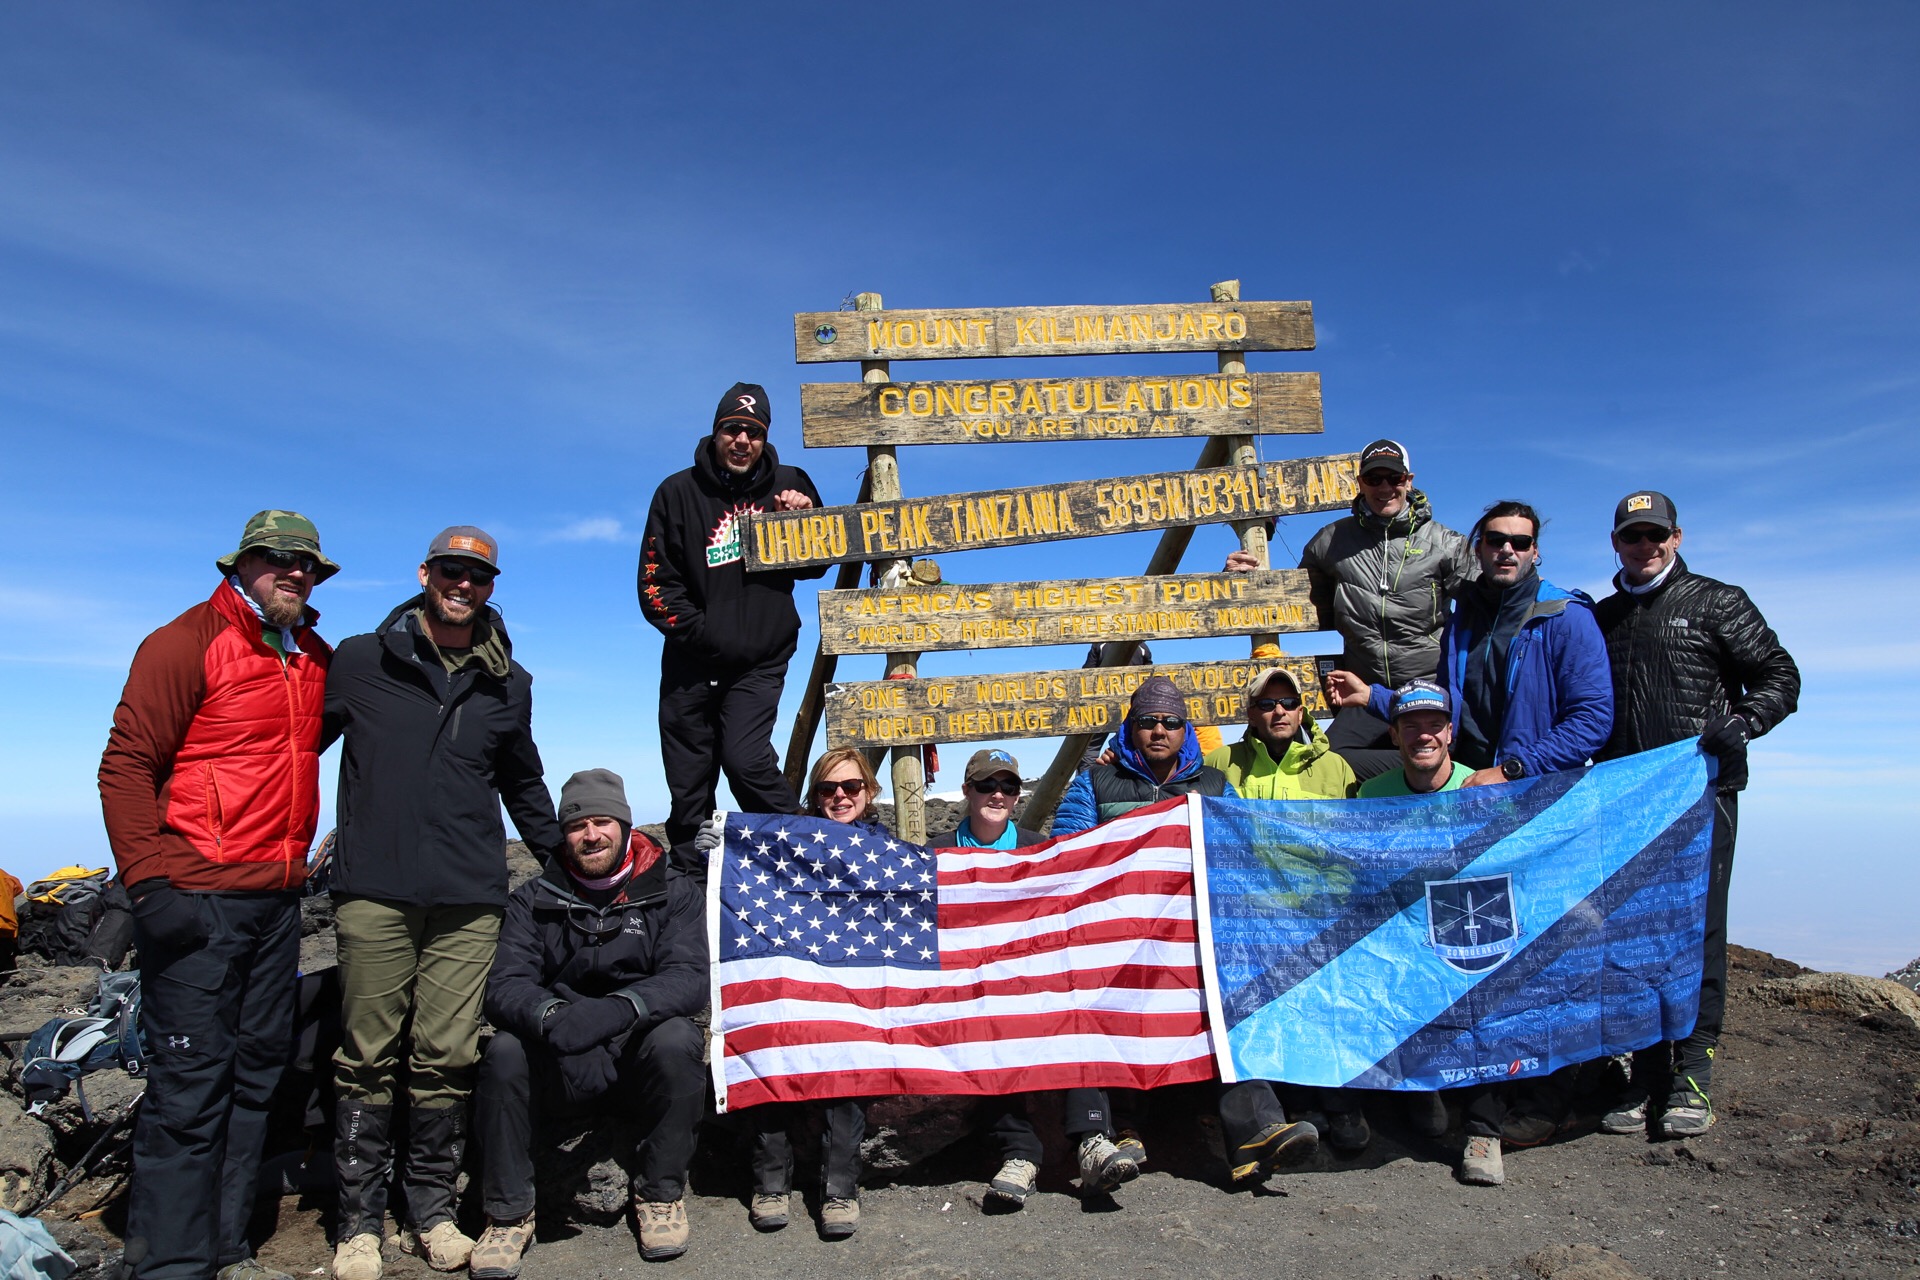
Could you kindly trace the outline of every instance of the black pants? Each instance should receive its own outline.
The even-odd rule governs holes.
[[[1028,1115],[1028,1095],[1021,1094],[988,1099],[987,1127],[998,1148],[1001,1162],[1022,1158],[1037,1165],[1043,1161],[1043,1145]]]
[[[1389,735],[1387,723],[1376,716],[1366,707],[1348,707],[1337,710],[1327,730],[1330,748],[1347,761],[1359,781],[1363,781],[1402,766],[1402,760]]]
[[[1103,1133],[1111,1138],[1119,1129],[1136,1128],[1143,1098],[1142,1092],[1134,1089],[1117,1089],[1110,1091],[1091,1088],[1075,1088],[1066,1091],[1064,1102],[1064,1131],[1069,1138],[1078,1139],[1090,1133]]]
[[[695,1146],[695,1131],[703,1109],[706,1083],[701,1032],[690,1019],[676,1016],[628,1037],[617,1059],[617,1082],[611,1094],[591,1108],[618,1106],[634,1115],[644,1134],[638,1143],[631,1190],[646,1201],[669,1202],[681,1199]],[[477,1125],[483,1146],[483,1209],[491,1220],[508,1221],[523,1217],[535,1204],[533,1144],[537,1117],[582,1113],[562,1102],[563,1090],[551,1051],[542,1043],[529,1044],[503,1030],[491,1039],[481,1061],[477,1100]]]
[[[788,1126],[799,1116],[801,1106],[820,1106],[825,1122],[821,1142],[821,1183],[823,1198],[857,1199],[862,1160],[860,1149],[866,1126],[865,1104],[857,1100],[843,1099],[821,1104],[770,1103],[750,1108],[742,1113],[752,1125],[752,1169],[756,1194],[785,1194],[792,1190],[793,1158]]]
[[[1217,1085],[1217,1099],[1224,1143],[1231,1165],[1234,1152],[1252,1139],[1265,1127],[1286,1121],[1285,1113],[1271,1083],[1259,1080]]]
[[[1697,1021],[1691,1035],[1678,1043],[1658,1045],[1634,1054],[1633,1082],[1658,1098],[1669,1088],[1689,1081],[1704,1093],[1710,1089],[1712,1066],[1723,1028],[1726,994],[1726,926],[1729,891],[1737,831],[1737,792],[1717,794],[1703,940],[1702,975]]]
[[[671,798],[666,834],[675,864],[704,877],[705,865],[698,865],[690,843],[716,807],[716,787],[723,769],[740,811],[775,814],[794,813],[800,806],[781,772],[771,739],[791,649],[745,672],[722,672],[685,658],[670,644],[663,657],[658,711],[662,760]]]
[[[270,1100],[290,1054],[300,926],[297,895],[289,893],[234,894],[190,893],[209,932],[205,944],[185,951],[166,946],[135,926],[142,967],[142,1027],[148,1050],[146,1096],[135,1127],[126,1253],[139,1280],[202,1280],[219,1268],[252,1256],[245,1230],[253,1210]]]

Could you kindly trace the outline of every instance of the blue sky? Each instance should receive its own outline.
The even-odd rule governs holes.
[[[789,317],[873,289],[897,307],[1172,302],[1237,276],[1247,297],[1313,301],[1320,349],[1250,357],[1251,368],[1322,373],[1327,435],[1268,439],[1266,457],[1350,450],[1383,433],[1406,440],[1441,519],[1463,529],[1489,500],[1522,496],[1544,509],[1547,576],[1600,593],[1614,565],[1604,536],[1612,504],[1631,487],[1659,486],[1677,499],[1696,569],[1746,585],[1804,668],[1803,710],[1755,749],[1733,893],[1733,938],[1819,966],[1881,972],[1920,953],[1914,791],[1901,742],[1916,692],[1918,566],[1907,542],[1919,380],[1920,12],[1903,5],[1266,5],[1227,17],[1172,5],[787,6],[554,5],[13,5],[0,10],[0,569],[0,862],[23,876],[108,857],[93,778],[125,667],[140,637],[204,595],[247,514],[270,505],[306,511],[345,571],[315,594],[330,639],[369,628],[408,592],[428,537],[447,523],[480,523],[503,542],[499,603],[537,687],[536,727],[553,784],[590,765],[617,768],[647,816],[664,813],[654,716],[659,647],[632,594],[638,531],[655,484],[687,463],[721,390],[740,377],[773,392],[776,445],[834,500],[852,499],[861,451],[798,448],[799,382],[858,376],[855,367],[793,365]],[[925,493],[1190,466],[1191,441],[905,449],[907,491]],[[1137,572],[1151,534],[946,558],[956,582]],[[1078,665],[1076,649],[931,656],[924,670],[960,672]],[[901,378],[1041,371],[1027,362],[896,365]],[[1076,361],[1115,372],[1211,369],[1206,355]],[[1226,640],[1161,647],[1176,660],[1244,652]],[[1209,528],[1187,564],[1214,568],[1231,536]],[[1297,553],[1318,517],[1283,527],[1275,558]],[[1052,744],[1011,744],[1037,770]],[[877,676],[880,659],[849,659],[843,674]]]

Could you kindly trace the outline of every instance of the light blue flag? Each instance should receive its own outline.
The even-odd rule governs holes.
[[[1545,1074],[1564,1065],[1686,1037],[1697,1016],[1713,805],[1711,762],[1689,741],[1592,767],[1489,787],[1403,798],[1297,801],[1203,800],[1205,858],[1195,863],[1203,963],[1222,1079],[1263,1079],[1315,1086],[1421,1090]]]

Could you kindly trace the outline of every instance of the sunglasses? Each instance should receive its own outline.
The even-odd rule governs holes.
[[[864,793],[866,786],[864,780],[856,778],[848,780],[824,780],[815,784],[813,791],[815,798],[824,800],[833,796],[836,792],[849,797],[856,797]]]
[[[1253,700],[1251,704],[1254,709],[1263,712],[1270,712],[1277,708],[1291,711],[1299,708],[1303,704],[1300,697],[1289,697],[1271,698],[1261,697]]]
[[[315,575],[319,569],[319,562],[312,555],[262,547],[251,548],[252,553],[279,572],[286,572],[296,569],[309,575]]]
[[[1022,784],[1018,781],[1012,781],[995,778],[988,778],[968,784],[976,793],[982,795],[1002,795],[1018,797],[1022,789]]]
[[[1619,532],[1615,535],[1622,544],[1631,546],[1646,541],[1658,545],[1664,544],[1671,538],[1673,530],[1665,528],[1651,527],[1634,527]]]
[[[743,435],[753,441],[764,441],[767,436],[767,428],[755,423],[726,422],[721,424],[717,429],[722,433],[735,436]]]
[[[1405,477],[1405,473],[1399,473],[1384,471],[1371,471],[1359,477],[1359,483],[1364,486],[1371,487],[1394,486],[1400,483]]]
[[[1509,546],[1519,552],[1527,552],[1535,546],[1536,538],[1532,535],[1513,535],[1495,531],[1483,531],[1480,536],[1483,544],[1495,550],[1499,550]]]
[[[491,584],[497,576],[497,571],[471,562],[454,559],[440,559],[432,562],[431,567],[440,576],[450,582],[458,582],[467,578],[476,586],[485,586]]]
[[[1183,717],[1171,715],[1142,715],[1134,717],[1132,723],[1137,727],[1157,727],[1171,731],[1179,731],[1186,727],[1187,721]]]

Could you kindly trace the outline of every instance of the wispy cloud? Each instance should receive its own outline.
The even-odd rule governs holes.
[[[619,519],[612,517],[590,517],[578,520],[545,536],[544,541],[561,542],[605,542],[622,543],[633,539],[637,535],[631,535]]]

